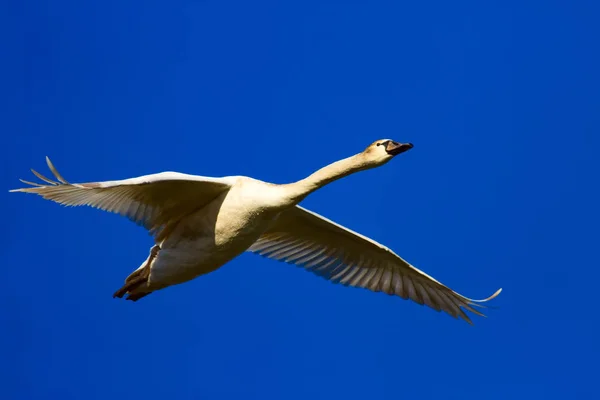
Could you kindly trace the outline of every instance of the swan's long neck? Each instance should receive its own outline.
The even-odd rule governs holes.
[[[283,196],[286,203],[296,204],[316,190],[334,181],[356,172],[372,168],[374,168],[376,165],[366,159],[362,153],[338,161],[323,167],[306,178],[296,182],[279,186],[283,191]]]

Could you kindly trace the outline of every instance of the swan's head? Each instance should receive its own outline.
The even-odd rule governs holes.
[[[378,165],[384,164],[397,155],[407,151],[414,147],[412,143],[401,143],[388,139],[381,139],[371,144],[363,153],[363,154],[369,161]]]

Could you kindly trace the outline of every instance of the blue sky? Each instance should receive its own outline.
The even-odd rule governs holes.
[[[111,299],[112,294],[147,255],[152,239],[141,229],[123,218],[87,208],[66,209],[32,196],[4,193],[3,276],[0,282],[0,397],[10,399],[200,398],[204,399],[437,398],[462,399],[583,398],[597,392],[598,314],[595,304],[598,270],[600,103],[598,5],[593,2],[521,1],[458,2],[328,1],[276,2],[208,1],[143,2],[9,1],[0,6],[3,55],[0,105],[3,136],[1,186],[11,190],[34,169],[45,170],[44,156],[49,155],[66,178],[75,182],[119,179],[168,170],[209,176],[244,175],[279,183],[297,180],[326,164],[355,153],[379,137],[414,142],[415,148],[384,167],[345,178],[308,197],[303,205],[387,245],[415,265],[468,297],[485,297],[501,286],[505,289],[486,319],[474,318],[475,327],[402,299],[334,285],[296,267],[246,254],[212,274],[132,303]]]

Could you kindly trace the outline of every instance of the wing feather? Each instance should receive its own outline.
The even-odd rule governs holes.
[[[465,297],[449,288],[410,264],[386,247],[364,236],[352,231],[302,207],[297,206],[282,213],[274,225],[258,239],[249,251],[271,258],[300,266],[335,283],[351,286],[360,287],[401,297],[429,307],[437,311],[443,311],[455,318],[461,318],[468,322],[472,323],[465,310],[481,316],[484,314],[473,307],[485,307],[482,303],[492,300],[500,293],[501,289],[486,299],[475,300]]]
[[[46,199],[68,206],[89,206],[122,215],[156,234],[170,221],[175,221],[199,209],[222,193],[230,189],[236,177],[214,178],[171,172],[165,172],[128,179],[113,181],[78,183],[69,183],[58,171],[50,159],[46,158],[47,165],[57,181],[48,178],[32,169],[33,174],[45,184],[20,180],[31,187],[10,190],[13,192],[21,192],[37,194]],[[265,241],[266,246],[271,244]]]

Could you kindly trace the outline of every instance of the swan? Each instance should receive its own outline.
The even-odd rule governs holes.
[[[306,178],[290,184],[274,184],[243,176],[214,178],[173,172],[164,172],[121,180],[84,183],[68,183],[46,156],[47,166],[57,180],[49,179],[32,169],[32,173],[44,183],[19,180],[30,186],[9,191],[35,194],[69,207],[85,205],[122,215],[147,229],[155,239],[148,256],[126,279],[125,284],[112,296],[135,301],[155,291],[185,282],[217,269],[246,251],[302,267],[333,282],[398,296],[472,323],[465,310],[480,316],[485,316],[474,307],[485,308],[482,304],[496,297],[502,288],[484,300],[474,300],[461,295],[410,264],[388,248],[377,242],[298,205],[308,195],[331,182],[356,172],[382,166],[398,155],[413,148],[412,143],[400,143],[386,138],[370,144],[364,151],[321,168]]]

